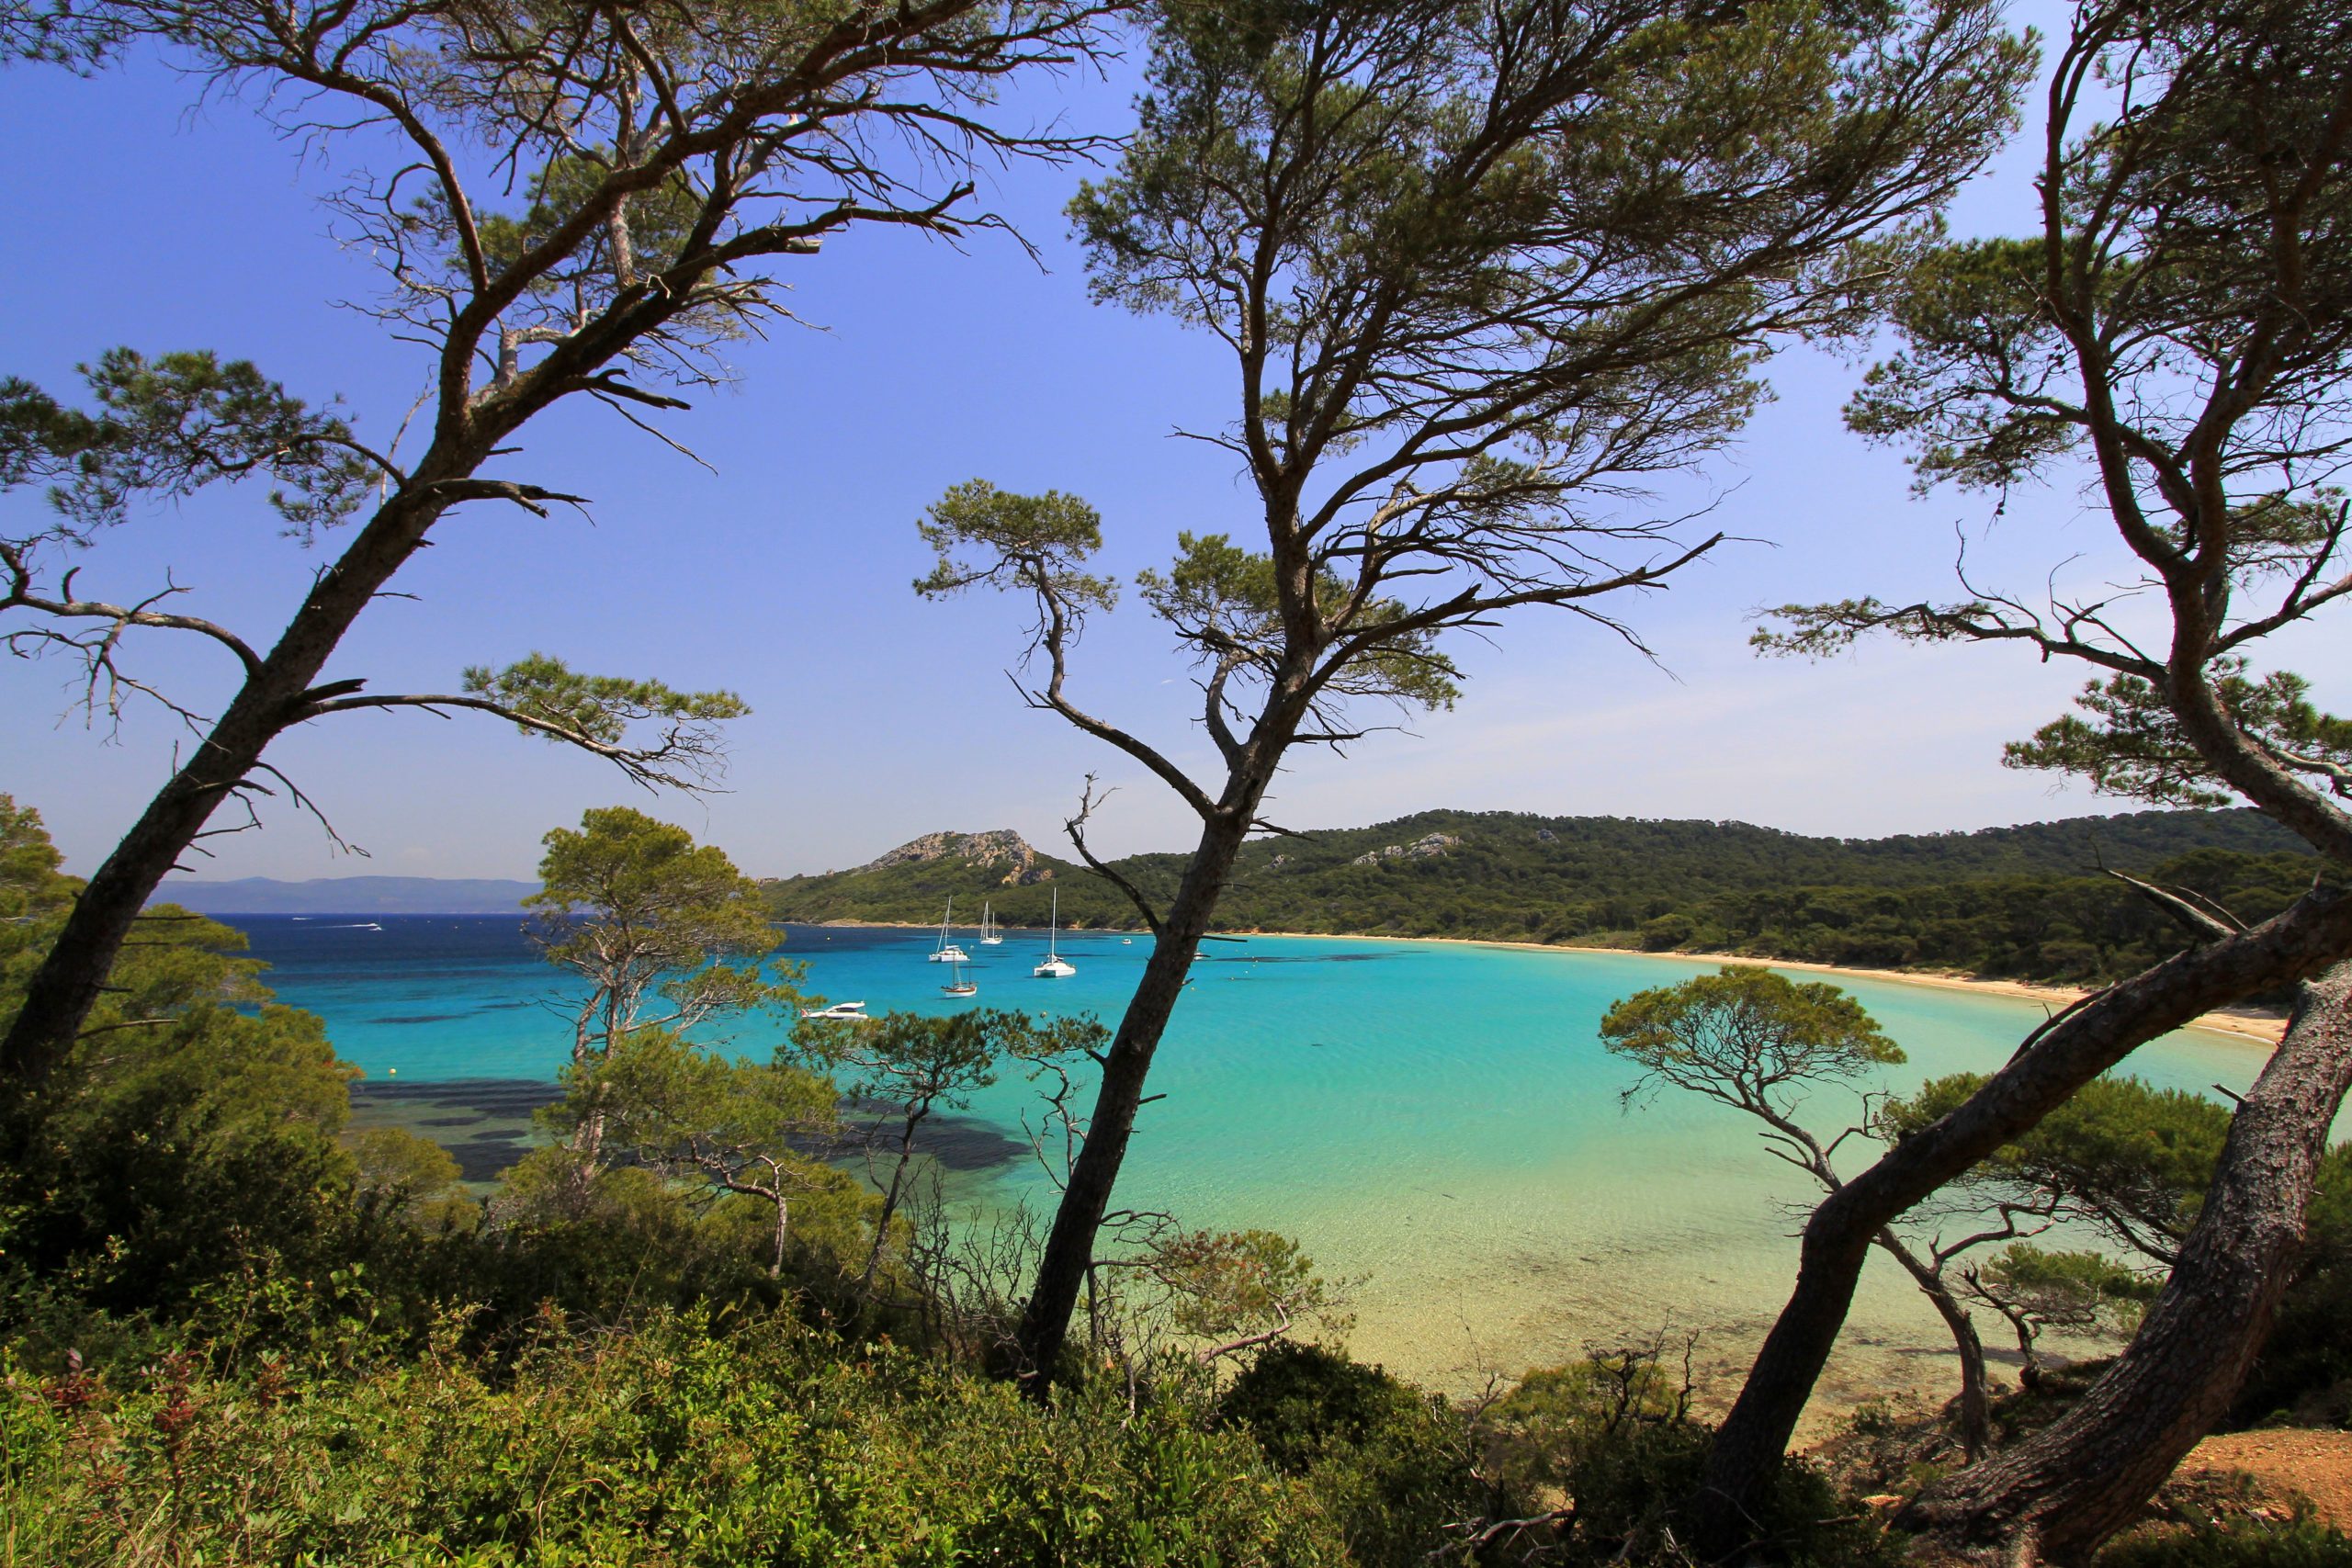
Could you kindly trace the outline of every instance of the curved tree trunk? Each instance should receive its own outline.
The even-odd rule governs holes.
[[[2052,1022],[1962,1107],[1895,1146],[1817,1207],[1804,1231],[1798,1280],[1717,1437],[1694,1506],[1698,1547],[1710,1559],[1729,1556],[1754,1538],[1752,1521],[1840,1329],[1873,1236],[1908,1209],[2033,1126],[2086,1084],[2141,1045],[2217,1007],[2304,979],[2352,954],[2352,898],[2322,889],[2260,927],[2181,953],[2081,1003]]]
[[[1898,1516],[1896,1525],[1967,1543],[2016,1543],[2056,1562],[2079,1562],[2134,1518],[2172,1471],[2228,1408],[2264,1340],[2302,1241],[2307,1210],[2334,1120],[2352,1082],[2352,962],[2305,987],[2284,1041],[2236,1112],[2202,1212],[2161,1295],[2126,1351],[2077,1404],[2042,1432],[2007,1454],[1927,1489]]]
[[[397,496],[376,514],[339,561],[319,578],[277,646],[249,669],[242,687],[187,761],[165,784],[82,891],[48,953],[28,981],[21,1007],[0,1041],[0,1080],[21,1098],[36,1092],[70,1052],[136,919],[164,876],[175,869],[226,797],[254,780],[264,752],[279,734],[306,718],[311,685],[345,632],[394,572],[413,554],[444,505]],[[442,475],[473,466],[444,452],[428,455],[411,488],[427,488]]]
[[[1879,1245],[1895,1258],[1937,1310],[1952,1337],[1961,1369],[1961,1391],[1958,1402],[1962,1444],[1967,1461],[1973,1465],[1984,1457],[1991,1447],[1991,1407],[1985,1353],[1972,1317],[1937,1269],[1919,1258],[1890,1230],[1880,1233]]]
[[[1247,808],[1220,814],[1207,822],[1175,898],[1166,914],[1145,971],[1103,1057],[1101,1081],[1080,1152],[1069,1171],[1020,1325],[1015,1372],[1042,1393],[1064,1348],[1070,1319],[1094,1265],[1096,1242],[1140,1107],[1149,1066],[1247,833],[1258,792],[1251,791]]]

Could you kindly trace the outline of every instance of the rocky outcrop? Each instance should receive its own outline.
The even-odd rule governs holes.
[[[1442,857],[1452,848],[1463,842],[1462,836],[1432,832],[1408,845],[1390,845],[1357,857],[1351,863],[1357,865],[1374,865],[1384,860]]]
[[[975,833],[942,832],[929,833],[893,849],[856,870],[877,871],[902,865],[952,861],[965,866],[987,869],[1002,868],[999,886],[1024,886],[1053,880],[1052,867],[1039,864],[1037,853],[1015,830],[1001,829]]]

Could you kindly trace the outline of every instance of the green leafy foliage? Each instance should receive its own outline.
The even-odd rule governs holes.
[[[1990,976],[2076,984],[2122,978],[2183,949],[2188,939],[2177,921],[2135,891],[2108,876],[1998,877],[1913,888],[1806,886],[1715,897],[1696,908],[1690,947],[1850,965],[1956,969]],[[2194,891],[2251,923],[2286,909],[2311,886],[2317,863],[2307,855],[2200,850],[2141,869],[2136,874],[2165,886]]]
[[[1679,1422],[1689,1417],[1690,1389],[1677,1384],[1661,1362],[1659,1345],[1595,1352],[1565,1366],[1530,1370],[1508,1393],[1480,1412],[1476,1433],[1483,1451],[1482,1472],[1516,1497],[1533,1499],[1548,1489],[1571,1497],[1578,1472],[1621,1432],[1639,1426]]]
[[[1277,1471],[1299,1478],[1328,1517],[1351,1563],[1399,1568],[1422,1562],[1444,1540],[1438,1528],[1450,1519],[1477,1517],[1487,1500],[1472,1470],[1463,1420],[1448,1404],[1340,1351],[1306,1344],[1277,1344],[1261,1352],[1217,1401],[1218,1421],[1250,1435]]]
[[[1034,496],[1005,492],[985,479],[974,479],[951,487],[918,524],[919,536],[937,554],[933,570],[913,584],[918,594],[944,597],[982,583],[998,588],[1047,589],[1066,607],[1073,635],[1089,611],[1114,608],[1117,584],[1078,570],[1102,544],[1099,513],[1081,499],[1051,491]]]
[[[1670,1086],[1705,1094],[1783,1125],[1809,1089],[1823,1083],[1859,1081],[1906,1057],[1860,1005],[1834,984],[1794,981],[1761,966],[1725,964],[1714,975],[1634,994],[1612,1004],[1599,1030],[1606,1049],[1637,1066],[1641,1075],[1625,1092],[1629,1100]]]
[[[2305,1514],[2283,1523],[2241,1523],[2226,1528],[2202,1523],[2185,1531],[2146,1532],[2118,1541],[2098,1555],[2097,1568],[2352,1568],[2352,1540]]]
[[[424,1231],[469,1230],[479,1221],[479,1207],[463,1190],[458,1162],[442,1145],[404,1128],[385,1126],[347,1131],[343,1140],[356,1165],[356,1192],[361,1201]]]
[[[2012,1243],[1983,1264],[1963,1269],[1961,1293],[1991,1307],[2011,1325],[2021,1359],[2020,1384],[2030,1392],[2044,1387],[2045,1371],[2037,1348],[2041,1336],[2052,1328],[2082,1337],[2123,1337],[2136,1327],[2144,1310],[2159,1292],[2158,1280],[2097,1250],[2052,1251],[2023,1241]]]
[[[470,667],[463,672],[463,689],[468,694],[487,698],[503,708],[610,746],[623,740],[631,723],[658,720],[681,728],[746,716],[751,711],[740,697],[727,691],[685,694],[657,681],[576,672],[557,658],[536,652],[505,668]],[[526,726],[524,734],[561,740]]]
[[[2217,1102],[2185,1090],[2154,1089],[2133,1077],[2095,1078],[2015,1143],[2001,1147],[1961,1183],[2031,1203],[2053,1203],[2059,1212],[2098,1229],[2112,1246],[2147,1261],[2168,1265],[2193,1225],[2228,1131],[2231,1112]],[[1984,1081],[1969,1073],[1934,1079],[1911,1097],[1890,1101],[1880,1116],[1883,1131],[1897,1140],[1964,1102]]]
[[[1252,1229],[1229,1232],[1182,1232],[1153,1247],[1146,1267],[1171,1293],[1174,1325],[1182,1333],[1205,1341],[1231,1341],[1280,1334],[1306,1320],[1321,1320],[1329,1326],[1339,1326],[1335,1292],[1294,1239],[1272,1232]]]
[[[1889,303],[1900,352],[1874,367],[1846,412],[1859,434],[1907,447],[1922,491],[1946,481],[2001,494],[2091,463],[2096,492],[2135,570],[2088,588],[2018,592],[1963,578],[1964,600],[1894,604],[1870,598],[1781,607],[1755,640],[1767,651],[1826,654],[1873,631],[1920,641],[2004,641],[2089,665],[2100,675],[2071,715],[2007,749],[2009,765],[2076,773],[2105,792],[2163,804],[2255,800],[2345,862],[2346,819],[2327,796],[2352,794],[2352,729],[2310,705],[2300,676],[2254,671],[2261,643],[2352,592],[2339,565],[2349,512],[2337,470],[2352,376],[2352,154],[2343,139],[2340,84],[2352,59],[2338,7],[2320,0],[2262,0],[2242,6],[2085,0],[2073,14],[2052,73],[2032,233],[1934,245],[1909,261]],[[2136,615],[2142,604],[2157,611],[2160,635]]]
[[[546,1118],[566,1144],[577,1147],[582,1126],[595,1120],[602,1148],[685,1185],[684,1201],[699,1201],[763,1227],[769,1275],[782,1278],[790,1248],[842,1256],[840,1235],[823,1235],[812,1248],[807,1224],[795,1228],[794,1211],[807,1207],[798,1218],[858,1212],[855,1179],[819,1158],[839,1142],[839,1092],[831,1082],[779,1053],[767,1061],[739,1061],[696,1046],[664,1029],[631,1033],[603,1056],[567,1073],[567,1096]]]
[[[753,1562],[782,1565],[996,1563],[1149,1568],[1283,1568],[1343,1562],[1308,1489],[1267,1469],[1246,1437],[1203,1432],[1178,1408],[1076,1397],[1048,1412],[999,1384],[887,1346],[851,1350],[782,1316],[726,1322],[655,1314],[641,1328],[578,1337],[546,1325],[501,1377],[455,1353],[453,1331],[433,1353],[355,1375],[260,1361],[214,1371],[191,1359],[140,1371],[28,1380],[19,1370],[0,1391],[0,1482],[16,1561],[58,1564],[307,1563],[725,1568]]]
[[[50,500],[72,538],[124,520],[133,497],[177,500],[216,482],[265,475],[280,485],[268,499],[292,532],[304,536],[347,519],[361,506],[384,470],[355,441],[349,426],[338,416],[313,411],[245,360],[221,361],[209,351],[173,352],[151,358],[125,346],[79,368],[96,407],[90,414],[68,409],[40,389],[17,378],[0,381],[0,490],[39,479],[51,479]]]
[[[2018,1141],[2000,1149],[1948,1190],[1993,1201],[2007,1201],[2086,1228],[2109,1248],[2105,1255],[2012,1247],[1986,1274],[1987,1291],[1977,1292],[1997,1307],[2004,1297],[2063,1328],[2070,1318],[2109,1332],[2127,1325],[2196,1223],[2229,1129],[2230,1110],[2191,1092],[2156,1089],[2132,1077],[2109,1076],[2093,1081]],[[2321,1166],[2307,1222],[2306,1239],[2271,1332],[2232,1409],[2230,1422],[2248,1426],[2278,1416],[2340,1423],[2352,1418],[2352,1355],[2341,1330],[2352,1296],[2352,1143],[2333,1149]],[[1898,1138],[1962,1102],[1983,1081],[1972,1074],[1932,1080],[1911,1097],[1888,1102],[1881,1129]]]
[[[779,1268],[775,1204],[760,1197],[729,1195],[705,1180],[674,1179],[658,1166],[604,1159],[593,1164],[567,1145],[536,1147],[505,1174],[485,1204],[481,1252],[465,1283],[473,1298],[491,1308],[485,1332],[525,1322],[544,1303],[599,1323],[628,1322],[655,1311],[709,1304],[765,1311],[805,1288],[822,1300],[862,1254],[872,1203],[842,1172],[808,1171],[806,1186],[791,1181]]]
[[[352,1068],[336,1059],[316,1016],[272,1002],[238,932],[166,905],[144,913],[59,1077],[45,1095],[8,1108],[22,1122],[25,1157],[0,1172],[0,1329],[42,1354],[131,1331],[138,1322],[206,1316],[229,1335],[268,1335],[311,1307],[253,1295],[254,1279],[273,1275],[317,1281],[411,1251],[415,1236],[467,1223],[449,1189],[447,1156],[396,1140],[343,1141]],[[36,813],[0,799],[0,1019],[8,1016],[79,884],[62,875]]]
[[[2071,983],[2132,973],[2184,944],[2177,924],[2123,885],[2088,873],[2096,863],[2199,892],[2251,921],[2278,912],[2308,887],[2317,863],[2292,837],[2251,811],[2143,812],[2083,821],[1868,840],[1815,838],[1731,822],[1665,821],[1431,811],[1364,829],[1314,831],[1246,845],[1218,913],[1226,929],[1480,939],[1692,950],[1865,966],[1924,966]],[[1031,881],[1011,879],[1003,867],[944,858],[768,882],[763,889],[779,920],[935,922],[948,896],[965,909],[987,898],[1005,923],[1043,927],[1054,891],[1066,926],[1134,929],[1132,906],[1082,866],[1040,855]],[[1110,863],[1148,892],[1173,889],[1184,857],[1142,853]]]
[[[1285,629],[1273,558],[1268,552],[1245,550],[1223,534],[1202,536],[1181,533],[1176,558],[1165,573],[1147,569],[1136,577],[1139,595],[1198,661],[1233,672],[1245,669],[1263,680],[1278,676]],[[1385,699],[1432,711],[1451,708],[1458,694],[1459,670],[1438,648],[1437,630],[1427,626],[1406,626],[1413,612],[1399,599],[1377,596],[1351,608],[1351,635],[1363,638],[1363,651],[1334,669],[1325,689],[1333,696]],[[1314,600],[1324,606],[1350,604],[1351,585],[1328,566],[1317,572]]]
[[[539,870],[542,890],[524,901],[535,913],[529,933],[548,963],[576,974],[589,987],[576,1014],[575,1066],[645,1029],[688,1029],[723,1016],[772,1012],[797,999],[789,984],[767,980],[762,966],[777,943],[758,889],[717,846],[696,845],[686,831],[626,807],[585,811],[580,828],[550,829]]]
[[[1006,1068],[1019,1066],[1035,1075],[1080,1055],[1098,1055],[1109,1033],[1092,1017],[1034,1020],[1011,1010],[982,1009],[933,1017],[893,1010],[869,1022],[804,1022],[801,1047],[845,1075],[849,1098],[877,1110],[876,1142],[894,1145],[886,1178],[875,1177],[881,1201],[863,1275],[871,1280],[892,1245],[906,1240],[891,1229],[913,1174],[920,1130],[935,1113],[964,1109]]]
[[[2223,805],[2230,799],[2153,682],[2125,673],[2088,686],[2075,701],[2085,716],[2064,716],[2038,730],[2030,739],[2008,743],[2003,757],[2007,766],[2072,773],[2086,778],[2098,792],[2165,805],[2209,807]],[[2352,722],[2323,713],[2308,699],[2309,682],[2287,671],[2251,679],[2243,658],[2215,660],[2211,684],[2221,705],[2243,734],[2290,768],[2320,774],[2340,794],[2352,793]]]
[[[684,173],[673,170],[657,185],[630,193],[623,205],[628,257],[614,254],[615,225],[600,225],[560,264],[533,275],[533,294],[552,303],[624,281],[623,273],[660,273],[680,255],[690,240],[703,202]],[[517,269],[526,254],[547,243],[582,209],[592,209],[613,169],[609,157],[557,154],[548,158],[530,177],[527,206],[518,214],[485,212],[478,216],[478,231],[484,260],[495,270]],[[445,232],[452,227],[445,201],[436,197],[419,202],[419,220]],[[451,273],[462,272],[463,257],[453,248],[446,258]]]
[[[51,840],[39,812],[0,794],[0,920],[17,929],[29,929],[70,905],[75,886],[72,880],[57,874],[62,859]],[[10,942],[6,946],[12,960],[36,946],[31,942]]]
[[[2021,1241],[2007,1247],[1986,1264],[1982,1273],[1987,1284],[2015,1299],[2023,1298],[2028,1309],[2044,1325],[2072,1328],[2128,1327],[2137,1319],[2137,1308],[2154,1298],[2158,1285],[2148,1275],[2125,1267],[2097,1252],[2048,1250]]]

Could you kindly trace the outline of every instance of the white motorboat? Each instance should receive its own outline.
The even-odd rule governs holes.
[[[1045,959],[1033,969],[1033,977],[1071,977],[1076,972],[1074,967],[1059,956],[1057,948],[1057,887],[1053,895],[1052,912],[1049,921],[1049,940],[1048,952]]]
[[[862,1000],[837,1003],[824,1008],[801,1009],[800,1017],[806,1020],[824,1020],[868,1022],[875,1021],[865,1010],[866,1004]]]
[[[950,942],[950,919],[952,916],[952,895],[948,900],[940,930],[937,947],[928,957],[929,962],[957,964],[968,962],[968,955],[958,946]]]

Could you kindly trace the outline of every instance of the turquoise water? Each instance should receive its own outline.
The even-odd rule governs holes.
[[[1705,1363],[1721,1371],[1741,1361],[1787,1289],[1803,1180],[1771,1158],[1738,1113],[1684,1097],[1623,1106],[1627,1070],[1598,1044],[1598,1019],[1615,998],[1705,971],[1705,963],[1626,954],[1338,939],[1256,938],[1206,947],[1155,1065],[1153,1090],[1122,1180],[1122,1201],[1172,1212],[1189,1225],[1261,1226],[1296,1235],[1328,1273],[1353,1278],[1357,1350],[1417,1376],[1457,1386],[1570,1357],[1587,1343],[1674,1324],[1702,1330]],[[569,1050],[559,976],[537,961],[510,917],[242,919],[283,999],[322,1013],[339,1052],[379,1081],[552,1077]],[[1893,982],[1840,978],[1910,1055],[1886,1087],[2000,1065],[2047,1010],[2036,1001]],[[992,950],[965,939],[982,1005],[1114,1019],[1140,972],[1148,939],[1064,933],[1074,979],[1033,980],[1043,933],[1015,932]],[[938,1010],[944,967],[923,962],[931,932],[794,927],[784,953],[808,964],[807,987],[829,999]],[[1905,1376],[1938,1384],[1940,1326],[1907,1282],[1872,1268],[1828,1390],[1834,1394]],[[2132,1069],[2164,1087],[2244,1089],[2260,1066],[2262,1049],[2225,1036],[2188,1031],[2142,1049]],[[1015,1133],[1032,1090],[1016,1079],[989,1091],[976,1112]],[[1048,1197],[1033,1168],[1015,1163],[989,1179],[991,1198]],[[1828,1098],[1817,1109],[1826,1126],[1851,1119],[1850,1101]],[[775,1040],[747,1032],[729,1045],[763,1055]]]

